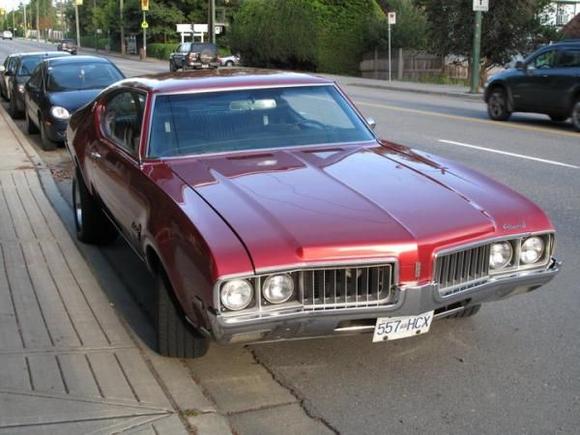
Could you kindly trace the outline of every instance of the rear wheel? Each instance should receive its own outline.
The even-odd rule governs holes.
[[[480,303],[479,305],[476,305],[470,306],[466,308],[462,311],[452,315],[448,317],[450,318],[466,318],[471,317],[475,315],[480,311],[481,307]]]
[[[116,229],[106,217],[94,198],[89,192],[79,171],[77,170],[73,179],[73,183],[72,192],[73,198],[74,216],[77,238],[84,243],[102,245],[110,243],[116,239],[117,235]]]
[[[568,118],[568,116],[562,115],[549,115],[551,120],[554,122],[563,122],[567,120]]]
[[[194,329],[186,320],[181,310],[172,295],[164,277],[158,275],[157,282],[157,296],[156,319],[157,341],[159,354],[167,357],[182,358],[198,358],[203,356],[207,353],[209,346],[209,339],[203,336]]]
[[[42,118],[39,116],[39,125],[41,140],[41,146],[44,151],[52,151],[56,149],[57,147],[57,143],[51,140],[48,135],[46,129],[45,124]]]
[[[506,121],[510,118],[511,114],[508,107],[507,95],[505,91],[501,88],[497,88],[492,91],[488,101],[488,113],[490,118],[495,121]]]
[[[573,125],[576,130],[576,131],[580,132],[580,97],[576,102],[573,108],[571,116],[572,122]]]
[[[234,62],[230,60],[231,61],[227,61],[226,64],[227,67],[232,67],[234,66]]]
[[[38,128],[31,120],[27,111],[25,111],[25,118],[26,130],[28,134],[37,134],[38,132]]]

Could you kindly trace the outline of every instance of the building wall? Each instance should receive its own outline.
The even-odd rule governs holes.
[[[548,14],[549,20],[549,24],[555,25],[561,27],[567,24],[573,18],[578,14],[580,14],[580,1],[566,0],[554,0],[549,8]]]

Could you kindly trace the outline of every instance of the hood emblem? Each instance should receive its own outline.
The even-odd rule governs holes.
[[[516,230],[525,229],[527,226],[525,221],[522,222],[517,224],[503,224],[502,227],[504,230],[509,231]]]

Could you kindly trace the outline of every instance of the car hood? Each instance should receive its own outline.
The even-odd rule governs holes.
[[[425,277],[429,277],[434,249],[506,233],[522,231],[521,224],[526,229],[550,225],[544,215],[535,205],[511,190],[482,176],[439,164],[430,158],[401,147],[384,143],[382,147],[368,145],[279,151],[167,161],[172,170],[207,201],[224,219],[244,244],[257,271],[312,262],[329,262],[351,259],[396,257],[402,260],[401,279],[419,278],[417,269],[421,269]]]
[[[53,106],[60,106],[66,108],[71,113],[93,100],[103,89],[90,89],[88,90],[81,90],[62,92],[53,92],[49,93],[49,97],[50,101]]]

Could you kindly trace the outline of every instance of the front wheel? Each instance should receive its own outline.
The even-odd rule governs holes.
[[[38,129],[37,127],[32,121],[29,116],[28,111],[25,111],[25,118],[26,130],[28,134],[36,134],[38,133]]]
[[[509,110],[506,92],[502,89],[499,88],[492,91],[488,101],[488,114],[491,119],[495,121],[506,121],[510,118],[511,114]]]
[[[14,119],[17,119],[21,117],[21,112],[18,110],[15,99],[16,98],[13,94],[11,99],[10,97],[9,103],[8,112],[10,116]]]
[[[81,175],[77,169],[73,181],[72,192],[73,198],[74,216],[77,238],[83,243],[102,245],[111,243],[116,239],[117,235],[116,229],[106,217],[97,202],[88,190]]]
[[[157,283],[156,327],[158,351],[162,356],[177,358],[199,358],[203,356],[207,353],[209,346],[209,339],[203,336],[192,327],[186,320],[177,302],[173,298],[168,285],[164,276],[157,276]]]
[[[56,149],[58,144],[50,139],[46,130],[45,124],[42,118],[39,115],[39,121],[40,127],[39,125],[41,140],[41,146],[44,151],[52,151]]]
[[[576,131],[580,132],[580,98],[579,98],[574,105],[571,116],[572,123]]]
[[[170,72],[174,72],[178,70],[177,69],[174,63],[170,61],[169,64],[169,70]]]

